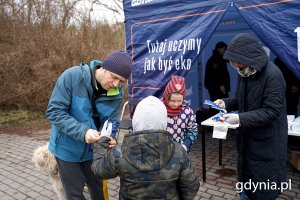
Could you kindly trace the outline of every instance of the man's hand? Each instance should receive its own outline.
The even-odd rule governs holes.
[[[85,137],[85,142],[89,144],[93,143],[99,140],[100,138],[101,137],[99,132],[95,130],[91,129],[90,129],[86,132]]]
[[[223,116],[225,117],[225,121],[229,123],[229,124],[236,125],[234,124],[239,124],[239,118],[238,114],[232,114],[234,113],[230,114],[224,114]]]

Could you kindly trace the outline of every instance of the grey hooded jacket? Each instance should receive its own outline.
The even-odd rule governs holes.
[[[238,181],[245,183],[250,181],[255,184],[260,183],[270,184],[275,183],[279,188],[281,183],[285,181],[287,154],[287,122],[285,98],[285,82],[282,74],[278,68],[269,60],[265,51],[252,35],[248,34],[238,34],[230,43],[224,55],[224,59],[249,66],[257,70],[256,74],[246,77],[238,77],[237,93],[234,98],[224,99],[227,110],[238,110],[239,114],[240,124],[239,132],[237,134],[238,166]],[[265,200],[275,199],[281,190],[273,190],[262,187],[254,192],[254,186],[249,190],[245,189],[246,194],[252,199]]]

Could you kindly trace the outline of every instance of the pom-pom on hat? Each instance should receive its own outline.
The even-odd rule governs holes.
[[[183,95],[185,98],[186,92],[185,80],[184,77],[178,76],[174,76],[172,75],[171,79],[167,85],[164,92],[163,97],[165,99],[167,98],[168,94],[173,93],[179,93]]]
[[[127,79],[128,79],[131,73],[131,70],[132,64],[130,56],[126,51],[116,50],[107,55],[102,64],[102,68],[119,75]]]

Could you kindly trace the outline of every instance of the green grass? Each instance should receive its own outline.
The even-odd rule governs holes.
[[[25,110],[14,110],[12,111],[0,111],[0,128],[2,125],[2,127],[14,125],[27,125],[33,122],[46,119],[43,113],[33,112]]]

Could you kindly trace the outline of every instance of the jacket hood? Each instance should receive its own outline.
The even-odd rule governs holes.
[[[132,121],[133,132],[134,131],[155,130],[166,130],[167,126],[167,111],[165,106],[161,100],[153,96],[149,96],[139,102],[135,109]]]
[[[268,61],[268,56],[263,48],[258,42],[254,36],[250,34],[238,34],[233,38],[224,54],[224,59],[231,61],[249,66],[257,70],[258,71],[262,71],[262,70],[266,65]]]
[[[125,135],[122,146],[122,153],[124,157],[132,166],[140,171],[157,171],[165,167],[168,162],[174,153],[175,149],[175,145],[172,139],[167,131],[161,130],[150,130],[146,131],[141,131],[135,132]]]

